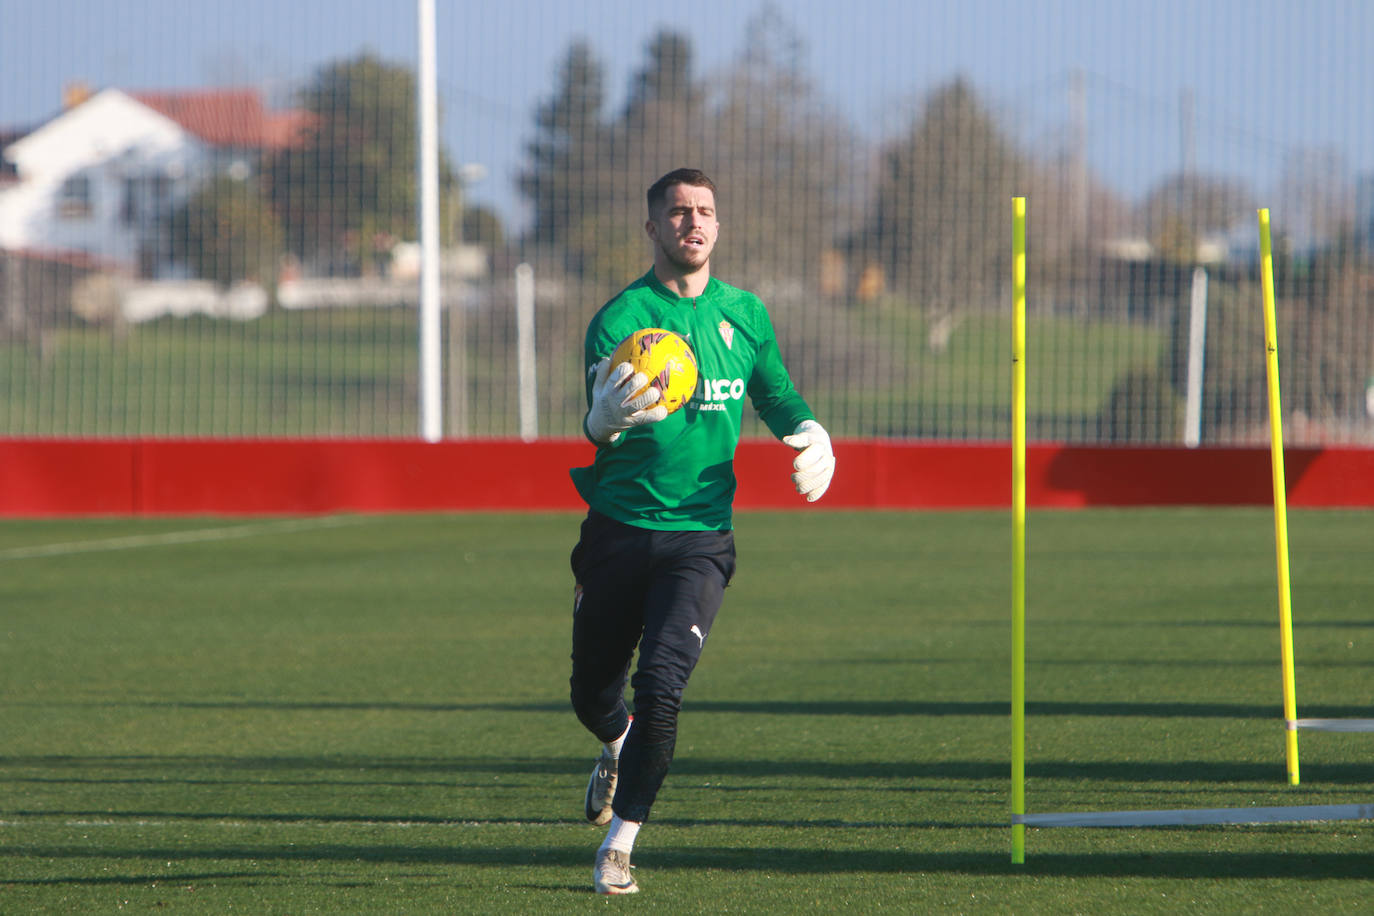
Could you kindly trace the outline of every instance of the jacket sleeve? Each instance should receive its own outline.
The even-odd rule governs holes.
[[[760,417],[776,438],[780,439],[791,434],[799,423],[815,417],[810,407],[793,385],[780,353],[771,321],[761,308],[759,326],[759,351],[748,387],[750,398]]]

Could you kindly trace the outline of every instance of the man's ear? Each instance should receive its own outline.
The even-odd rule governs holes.
[[[652,241],[658,241],[656,223],[651,219],[645,222],[645,232]]]

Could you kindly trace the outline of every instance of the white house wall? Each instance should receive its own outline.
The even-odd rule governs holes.
[[[170,179],[170,200],[181,201],[201,180],[210,164],[206,148],[176,123],[115,89],[106,89],[5,148],[4,157],[16,166],[18,182],[0,192],[0,248],[47,251],[76,251],[131,267],[135,264],[148,227],[124,221],[126,180],[162,175]],[[60,204],[64,182],[83,173],[91,179],[90,211],[83,215],[62,215]]]

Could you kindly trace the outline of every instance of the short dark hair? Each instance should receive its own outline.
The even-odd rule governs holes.
[[[709,189],[715,196],[716,187],[709,177],[701,170],[683,167],[675,169],[662,176],[651,185],[647,192],[647,200],[648,210],[651,216],[656,208],[665,202],[668,188],[674,185],[682,184]]]

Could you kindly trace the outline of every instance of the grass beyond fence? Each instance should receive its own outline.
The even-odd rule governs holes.
[[[8,913],[134,912],[209,913],[604,913],[590,889],[591,856],[603,833],[581,820],[582,792],[596,748],[566,704],[575,514],[458,515],[260,519],[32,520],[0,525],[0,736],[0,911]],[[642,893],[615,906],[664,912],[1354,912],[1374,894],[1374,822],[1113,830],[1029,829],[1025,866],[1009,863],[1010,523],[1005,513],[840,513],[814,511],[738,518],[739,569],[686,698],[675,765],[634,853]],[[1272,520],[1262,509],[1032,512],[1029,525],[1028,811],[1340,804],[1372,801],[1374,735],[1304,733],[1301,786],[1286,786]],[[1368,717],[1374,708],[1373,512],[1293,512],[1290,517],[1299,715]]]
[[[413,309],[278,310],[254,321],[166,318],[122,329],[75,327],[50,333],[40,342],[0,342],[0,435],[80,437],[417,437],[419,433],[418,326]],[[958,440],[1007,438],[1010,424],[1010,320],[997,314],[971,314],[935,335],[919,312],[903,303],[861,310],[775,316],[790,369],[804,395],[835,435],[919,437]],[[1127,375],[1159,365],[1168,334],[1138,325],[1044,317],[1031,321],[1031,434],[1066,441],[1092,441],[1100,434],[1112,396]],[[514,333],[510,315],[481,313],[468,316],[464,427],[469,436],[519,435]],[[586,319],[544,307],[537,332],[539,429],[542,435],[579,436],[584,397],[580,350]],[[444,380],[445,429],[455,428],[453,386]],[[749,419],[746,432],[766,436],[762,424]],[[454,368],[448,342],[442,345],[447,372]]]

